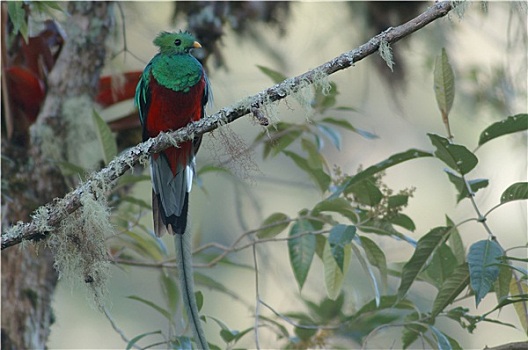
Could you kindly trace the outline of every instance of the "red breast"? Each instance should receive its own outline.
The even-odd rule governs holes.
[[[155,137],[161,132],[178,129],[185,126],[191,122],[199,120],[202,115],[202,98],[205,86],[204,77],[187,92],[180,91],[176,92],[157,83],[155,79],[151,76],[150,82],[151,96],[151,100],[148,113],[146,120],[146,129],[150,137]],[[189,141],[181,144],[179,148],[171,147],[164,151],[170,163],[173,174],[176,174],[178,164],[186,165],[192,150],[192,142]]]

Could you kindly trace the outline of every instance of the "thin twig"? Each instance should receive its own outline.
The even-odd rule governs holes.
[[[330,326],[314,325],[306,325],[300,324],[294,321],[290,318],[284,315],[283,315],[277,311],[263,300],[259,299],[260,303],[266,307],[273,313],[278,317],[280,318],[291,325],[298,328],[307,329],[313,329],[334,330],[338,329],[341,327],[345,324],[349,322],[349,321],[344,322],[337,325]]]
[[[280,242],[287,241],[307,235],[318,235],[330,232],[327,230],[321,230],[319,231],[308,231],[282,238],[272,238],[256,240],[246,244],[238,247],[237,248],[235,243],[230,249],[224,252],[206,264],[196,264],[192,266],[199,268],[209,268],[216,265],[227,255],[232,252],[237,252],[241,250],[255,246],[259,244],[271,242]]]
[[[469,198],[475,211],[477,215],[477,221],[481,223],[487,232],[490,239],[495,239],[495,235],[493,234],[486,221],[486,217],[482,215],[475,200],[475,194],[471,188],[471,186],[463,174],[462,178],[464,182],[469,193]]]
[[[113,329],[119,334],[123,341],[127,344],[129,344],[130,340],[131,339],[128,339],[124,333],[117,325],[109,312],[106,307],[103,307],[102,310],[106,317],[109,321]],[[141,349],[141,347],[136,344],[131,345],[136,349]]]

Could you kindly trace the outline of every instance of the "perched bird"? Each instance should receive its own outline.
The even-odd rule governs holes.
[[[192,49],[202,47],[189,32],[161,32],[153,42],[159,49],[159,53],[155,55],[145,68],[136,89],[135,102],[138,107],[141,123],[143,127],[143,140],[156,136],[160,133],[178,129],[203,117],[205,106],[211,96],[208,78],[200,62],[190,54]],[[184,234],[187,226],[188,201],[195,169],[195,155],[201,143],[201,136],[197,136],[194,140],[182,143],[177,147],[171,147],[151,157],[151,171],[153,188],[152,201],[155,234],[160,237],[165,231],[165,227],[170,234]]]
[[[208,78],[200,62],[190,54],[191,49],[202,47],[189,32],[168,33],[162,31],[153,42],[159,49],[159,53],[155,55],[145,68],[136,89],[135,102],[138,107],[144,140],[165,132],[183,127],[189,123],[201,119],[205,114],[204,109],[211,96]],[[195,155],[201,143],[201,136],[197,136],[191,141],[183,142],[177,147],[171,147],[157,154],[153,154],[150,159],[152,182],[152,203],[155,233],[159,238],[166,230],[174,236],[175,248],[181,294],[196,344],[200,349],[209,349],[201,323],[195,296],[192,266],[192,249],[190,232],[187,232],[187,217],[189,197],[195,170]]]

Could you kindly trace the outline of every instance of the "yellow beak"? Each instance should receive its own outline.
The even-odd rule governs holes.
[[[202,48],[201,44],[199,42],[195,41],[193,43],[193,47],[196,48]]]

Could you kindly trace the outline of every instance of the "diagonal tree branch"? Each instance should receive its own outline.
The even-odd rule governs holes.
[[[173,132],[161,134],[138,145],[128,150],[110,162],[108,166],[90,176],[88,180],[64,197],[38,209],[33,216],[33,220],[28,223],[19,223],[2,233],[1,242],[1,250],[28,240],[40,240],[52,232],[63,219],[81,207],[81,195],[85,193],[95,193],[106,192],[118,178],[130,168],[139,162],[145,163],[149,155],[159,152],[169,147],[191,139],[196,135],[212,131],[220,126],[231,122],[260,108],[282,99],[312,84],[320,84],[326,77],[339,71],[350,67],[361,60],[377,52],[381,43],[392,44],[409,35],[419,30],[428,24],[448,14],[453,8],[452,2],[446,1],[436,3],[416,17],[402,25],[388,29],[372,38],[366,43],[298,76],[286,80],[245,99],[231,106],[223,108],[216,113],[199,121]]]

